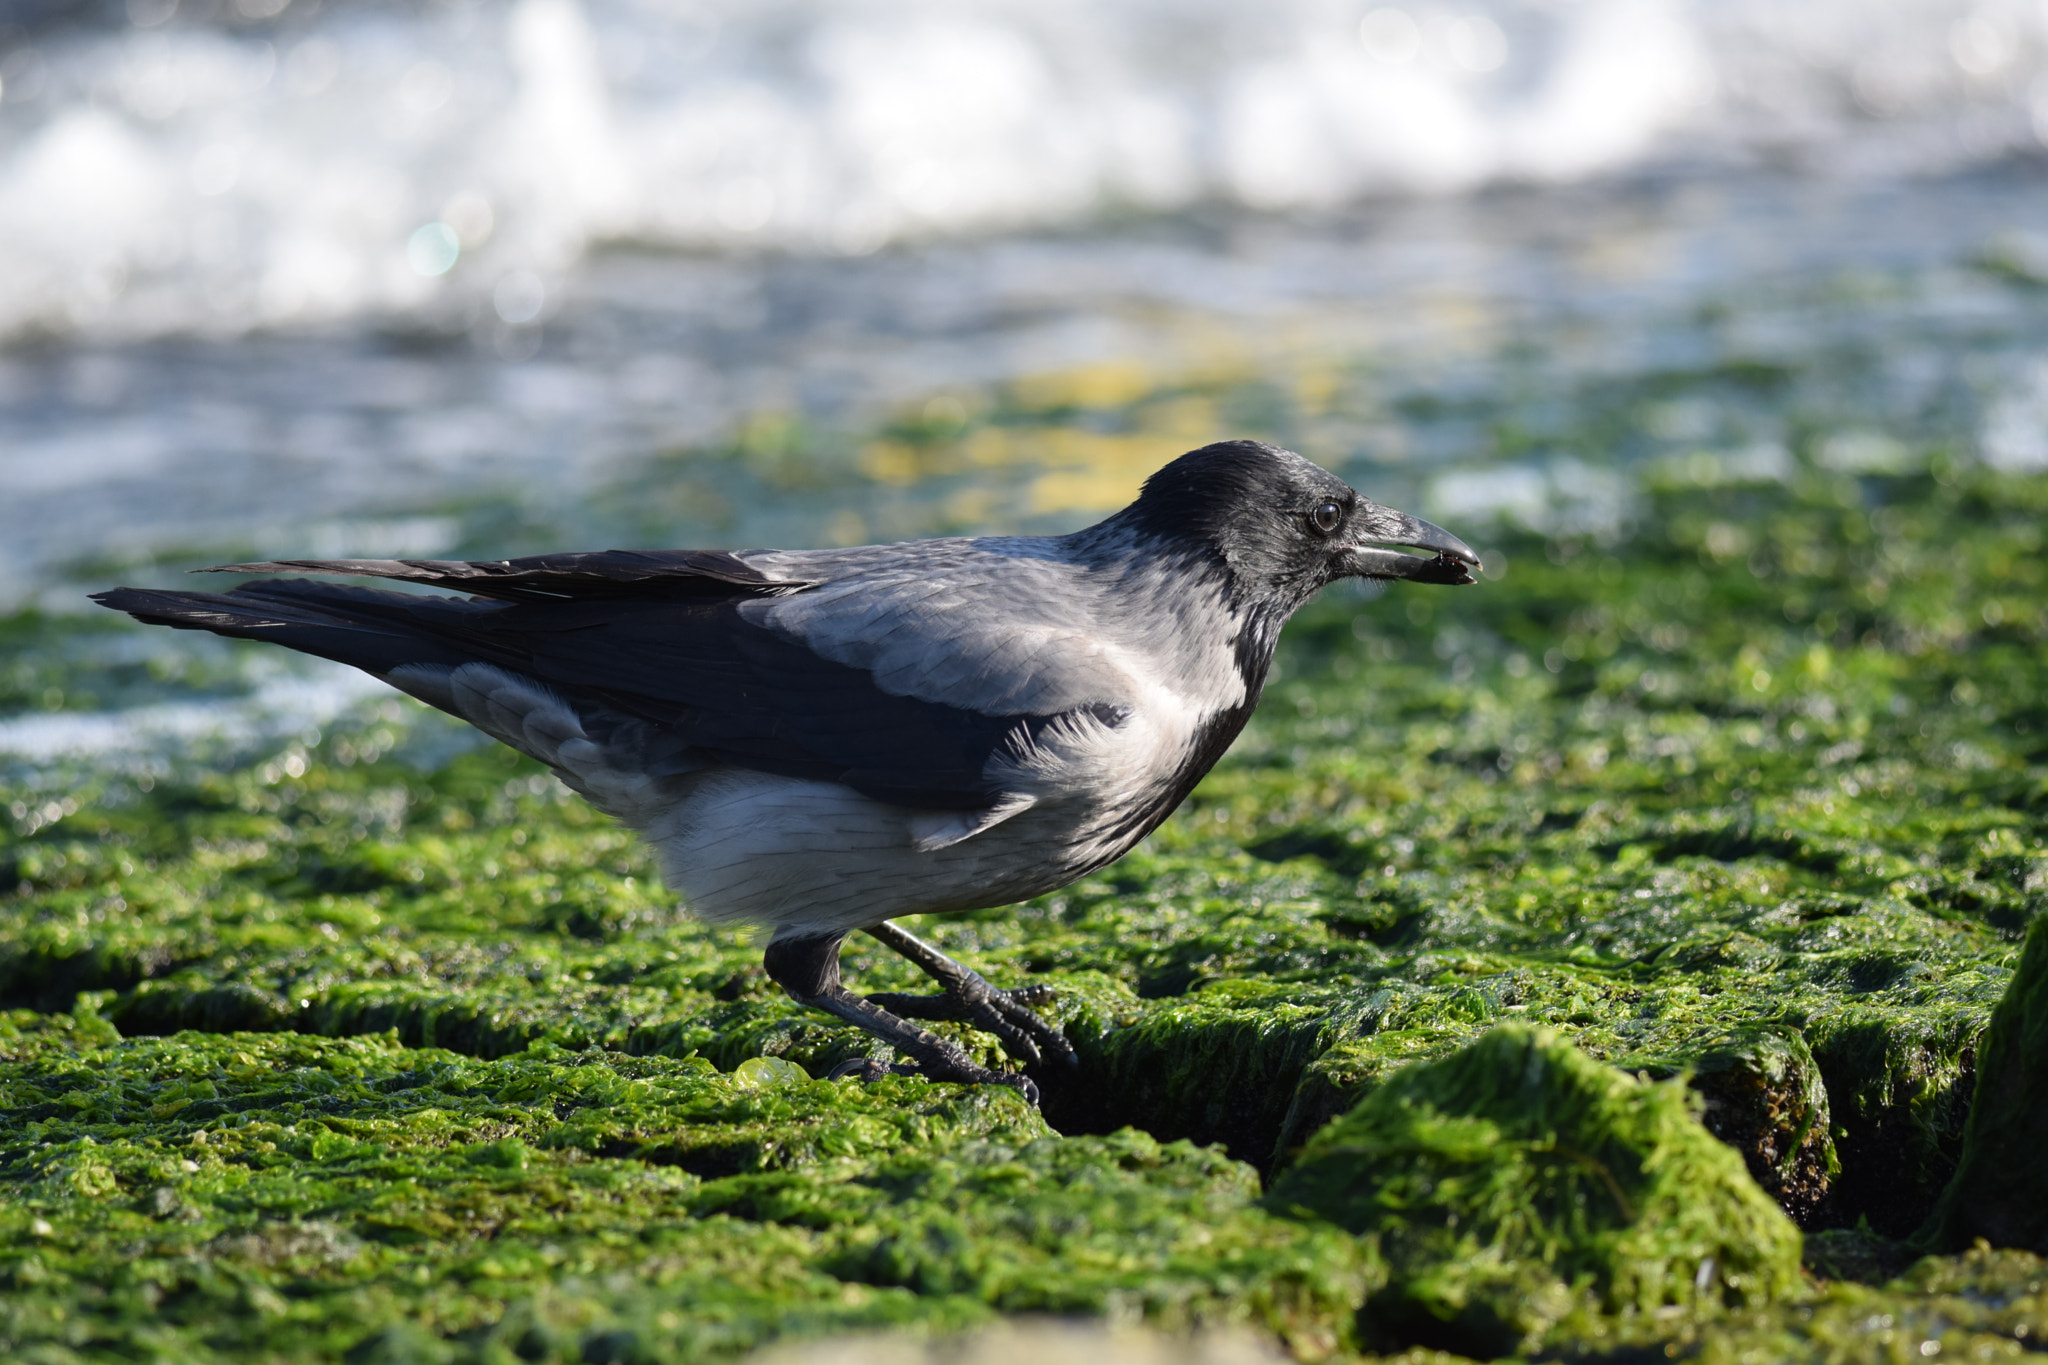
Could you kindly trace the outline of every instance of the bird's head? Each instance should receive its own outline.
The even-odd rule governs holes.
[[[1372,502],[1332,475],[1293,452],[1261,442],[1242,440],[1211,444],[1182,456],[1150,477],[1137,501],[1117,517],[1138,532],[1171,543],[1193,543],[1223,560],[1239,589],[1289,612],[1330,581],[1350,577],[1450,585],[1471,583],[1480,559],[1463,541],[1429,522]]]

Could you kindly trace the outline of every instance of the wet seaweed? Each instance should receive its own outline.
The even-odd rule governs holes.
[[[1670,1335],[1677,1319],[1792,1297],[1799,1286],[1799,1232],[1748,1176],[1736,1154],[1701,1127],[1682,1084],[1644,1081],[1592,1060],[1549,1031],[1505,1024],[1447,1058],[1403,1068],[1352,1111],[1321,1130],[1271,1192],[1272,1207],[1328,1219],[1371,1243],[1389,1263],[1390,1283],[1363,1306],[1368,1338],[1390,1348],[1418,1342],[1484,1358],[1523,1353],[1568,1341],[1583,1348]]]

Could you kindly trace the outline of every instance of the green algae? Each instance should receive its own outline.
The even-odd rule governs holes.
[[[1273,1206],[1319,1215],[1369,1240],[1387,1260],[1391,1283],[1364,1306],[1367,1328],[1385,1344],[1419,1341],[1488,1357],[1533,1349],[1559,1337],[1586,1345],[1604,1336],[1668,1335],[1675,1317],[1788,1297],[1799,1285],[1799,1233],[1748,1177],[1736,1155],[1699,1125],[1682,1085],[1642,1081],[1592,1060],[1550,1032],[1506,1024],[1443,1060],[1404,1067],[1345,1116],[1322,1129],[1272,1190]]]
[[[1842,1167],[1833,1139],[1829,1095],[1817,1062],[1798,1030],[1783,1026],[1742,1028],[1692,1053],[1688,1079],[1703,1101],[1702,1121],[1709,1132],[1739,1153],[1759,1187],[1798,1222],[1819,1216]]]
[[[637,1058],[544,1045],[492,1062],[403,1045],[387,1035],[333,1040],[297,1034],[191,1034],[124,1041],[98,1017],[16,1014],[0,1020],[1,1171],[12,1196],[0,1215],[0,1338],[9,1357],[150,1353],[176,1358],[304,1358],[357,1348],[390,1354],[412,1336],[451,1343],[452,1359],[686,1359],[743,1348],[783,1332],[897,1325],[944,1331],[1003,1312],[1142,1313],[1165,1324],[1256,1326],[1317,1357],[1341,1344],[1344,1318],[1371,1282],[1372,1262],[1348,1239],[1263,1213],[1255,1175],[1216,1152],[1131,1134],[1062,1141],[1014,1093],[889,1079],[869,1087],[812,1080],[795,1066],[754,1063],[723,1074],[701,1059]]]
[[[1805,1298],[1753,1313],[1738,1313],[1704,1324],[1681,1324],[1662,1353],[1723,1365],[1746,1361],[1823,1362],[1864,1361],[1903,1365],[1935,1359],[1989,1360],[2038,1359],[2048,1330],[2048,1262],[2035,1255],[1980,1247],[1958,1256],[1928,1257],[1895,1278],[1872,1284],[1841,1282],[1824,1285]]]
[[[1980,1238],[1995,1246],[2048,1254],[2048,1138],[2048,916],[2035,921],[2026,939],[2021,962],[1986,1031],[1980,1052],[1976,1087],[1964,1133],[1957,1171],[1924,1235],[1927,1241],[1953,1249]]]

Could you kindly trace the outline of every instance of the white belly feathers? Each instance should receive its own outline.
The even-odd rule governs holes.
[[[916,811],[875,801],[843,785],[716,766],[650,777],[628,752],[593,741],[570,706],[531,679],[489,665],[471,664],[452,669],[420,666],[396,670],[391,682],[458,713],[494,737],[550,766],[592,803],[640,832],[656,851],[665,881],[701,919],[838,931],[898,916],[1009,904],[1056,888],[1124,851],[1107,842],[1124,823],[1114,818],[1171,785],[1175,757],[1202,718],[1187,704],[1145,706],[1107,718],[1080,712],[1043,728],[1036,739],[991,761],[989,776],[1011,796],[988,812]]]

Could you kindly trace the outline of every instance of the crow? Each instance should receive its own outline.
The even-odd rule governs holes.
[[[1323,586],[1342,577],[1469,585],[1478,556],[1448,531],[1371,501],[1295,452],[1241,439],[1190,451],[1150,476],[1136,502],[1098,524],[1064,536],[989,536],[805,551],[597,551],[494,561],[296,560],[227,565],[208,572],[325,574],[397,580],[462,593],[440,596],[282,578],[249,582],[221,595],[120,587],[94,599],[145,622],[270,642],[360,668],[549,766],[569,786],[650,842],[668,885],[705,921],[771,926],[764,969],[788,994],[890,1042],[909,1063],[843,1066],[869,1078],[894,1069],[954,1082],[1010,1084],[1037,1102],[1035,1076],[1076,1062],[1068,1040],[1030,1009],[1051,997],[1043,987],[1003,990],[890,921],[901,916],[1004,906],[1055,890],[1118,859],[1171,814],[1239,734],[1257,704],[1283,623]],[[856,995],[841,982],[839,948],[860,929],[932,976],[941,993]],[[1024,1071],[993,1071],[912,1020],[959,1020],[993,1035]]]

